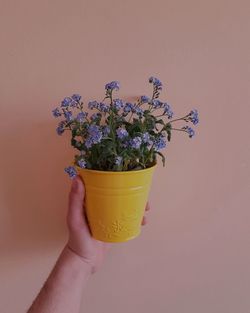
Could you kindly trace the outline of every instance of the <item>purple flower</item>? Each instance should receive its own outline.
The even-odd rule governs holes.
[[[113,102],[114,107],[118,110],[120,110],[123,106],[123,101],[120,99],[114,99]]]
[[[78,102],[80,101],[81,97],[79,94],[73,94],[71,98],[75,101]]]
[[[108,112],[109,110],[109,106],[106,104],[101,102],[99,105],[99,107],[100,111],[104,112]]]
[[[68,97],[64,98],[64,99],[61,103],[61,107],[67,107],[71,104],[72,100],[70,97]]]
[[[90,101],[88,104],[89,109],[91,109],[91,110],[95,108],[99,108],[99,103],[96,101]]]
[[[141,103],[148,103],[150,100],[150,98],[144,95],[140,97],[142,98],[140,99]]]
[[[195,109],[193,110],[189,113],[189,119],[194,125],[198,124],[199,120],[198,111]]]
[[[123,158],[120,156],[116,156],[115,160],[115,164],[119,166],[121,165]]]
[[[130,140],[130,146],[135,149],[139,149],[142,143],[142,138],[138,136]]]
[[[58,116],[59,118],[62,114],[60,112],[59,108],[56,108],[53,110],[52,111],[53,116],[57,118]]]
[[[76,118],[77,121],[81,123],[83,123],[85,118],[87,117],[88,113],[89,112],[82,112],[78,113],[78,114]]]
[[[143,143],[145,143],[149,145],[151,145],[153,143],[151,139],[150,134],[147,132],[142,134],[142,139]]]
[[[88,133],[93,136],[95,136],[99,131],[100,133],[100,127],[98,125],[92,124],[88,127]]]
[[[76,167],[70,166],[68,168],[67,166],[64,170],[69,176],[72,180],[73,179],[77,176],[77,172],[75,168]]]
[[[84,159],[80,159],[80,161],[79,159],[77,163],[80,168],[86,168],[86,161]]]
[[[169,104],[167,103],[162,104],[164,105],[164,109],[163,113],[165,116],[166,114],[169,119],[173,117],[173,112]]]
[[[142,118],[144,114],[144,110],[139,107],[136,107],[135,110],[136,114],[141,118]]]
[[[73,116],[71,111],[65,111],[64,114],[65,117],[67,122],[69,122],[73,120]]]
[[[119,90],[120,86],[120,83],[117,81],[113,81],[105,85],[105,89],[108,90],[112,91],[113,90]]]
[[[102,117],[101,113],[97,112],[98,113],[93,113],[90,118],[93,122],[95,120]]]
[[[103,129],[103,135],[106,136],[110,133],[110,127],[108,126],[104,126]]]
[[[166,147],[166,141],[164,137],[162,136],[157,138],[154,140],[154,146],[156,150],[157,151],[162,149]]]
[[[57,129],[56,130],[56,131],[58,135],[62,135],[65,129],[64,130],[65,123],[66,122],[63,121],[59,122]]]
[[[85,146],[88,148],[89,148],[94,144],[99,143],[101,141],[102,137],[103,136],[99,126],[94,124],[91,124],[88,128],[88,132],[89,136],[87,138],[85,142]]]
[[[134,104],[130,103],[126,103],[123,109],[125,113],[127,113],[131,112],[134,107]]]
[[[181,128],[188,133],[190,138],[191,138],[195,135],[195,131],[190,127],[188,126],[184,126],[186,127]]]
[[[88,149],[92,147],[93,143],[93,141],[91,137],[88,137],[85,142],[85,145]]]
[[[150,77],[149,79],[149,83],[153,83],[154,86],[158,88],[156,89],[160,89],[158,90],[162,89],[162,84],[160,80],[154,77]]]
[[[57,126],[56,131],[58,135],[62,135],[64,131],[64,128],[62,127],[58,127]]]
[[[128,136],[128,134],[127,130],[121,127],[117,129],[116,132],[119,139],[123,139]]]
[[[161,108],[162,106],[162,102],[160,100],[156,99],[154,99],[153,101],[152,99],[152,104],[153,108],[158,109],[156,108]]]

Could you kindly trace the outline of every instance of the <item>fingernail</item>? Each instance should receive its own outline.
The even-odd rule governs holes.
[[[78,179],[76,178],[74,178],[72,184],[72,191],[76,191],[75,192],[78,190]]]

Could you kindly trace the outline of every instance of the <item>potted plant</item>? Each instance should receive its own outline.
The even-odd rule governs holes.
[[[191,139],[194,135],[194,130],[188,125],[178,128],[173,127],[173,123],[179,121],[196,124],[198,123],[198,112],[193,110],[182,118],[173,119],[173,113],[169,104],[159,100],[162,84],[160,80],[151,76],[149,80],[153,88],[152,97],[142,96],[135,103],[125,102],[121,99],[114,96],[115,92],[120,88],[119,82],[113,81],[105,85],[105,97],[101,102],[93,101],[88,102],[88,110],[86,111],[81,96],[77,94],[64,98],[60,106],[52,110],[54,117],[58,118],[63,117],[57,128],[57,134],[62,135],[66,130],[71,132],[71,145],[79,151],[71,166],[65,168],[65,172],[73,179],[78,173],[84,181],[86,190],[85,204],[87,216],[93,237],[99,240],[107,242],[123,242],[136,237],[140,232],[141,223],[150,188],[153,173],[157,164],[157,155],[161,158],[164,167],[165,165],[165,158],[161,151],[171,139],[171,135],[173,130],[187,133]]]

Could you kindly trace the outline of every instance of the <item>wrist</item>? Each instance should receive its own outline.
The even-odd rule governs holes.
[[[87,276],[90,276],[92,272],[92,264],[86,260],[78,254],[67,244],[66,245],[63,250],[62,254],[72,263],[72,265],[75,269],[75,270],[80,272]]]

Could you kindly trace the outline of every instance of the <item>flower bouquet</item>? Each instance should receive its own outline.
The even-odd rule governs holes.
[[[197,110],[193,110],[183,117],[173,119],[173,112],[169,104],[158,99],[163,86],[160,80],[150,76],[149,81],[153,88],[151,97],[143,95],[134,103],[126,102],[114,96],[115,92],[120,88],[119,82],[113,81],[105,85],[105,98],[100,102],[91,100],[86,111],[81,96],[77,94],[64,98],[60,106],[52,110],[54,117],[58,118],[63,117],[57,128],[58,135],[62,135],[66,130],[71,132],[71,145],[78,150],[71,165],[65,168],[65,172],[72,178],[79,174],[84,181],[86,190],[85,204],[87,216],[93,237],[99,240],[107,242],[123,242],[136,237],[140,232],[140,227],[151,184],[153,173],[157,163],[157,155],[161,158],[164,167],[165,165],[165,157],[161,151],[171,139],[172,131],[180,131],[192,138],[196,132],[188,125],[177,128],[172,126],[178,121],[190,122],[196,125],[199,120]]]

